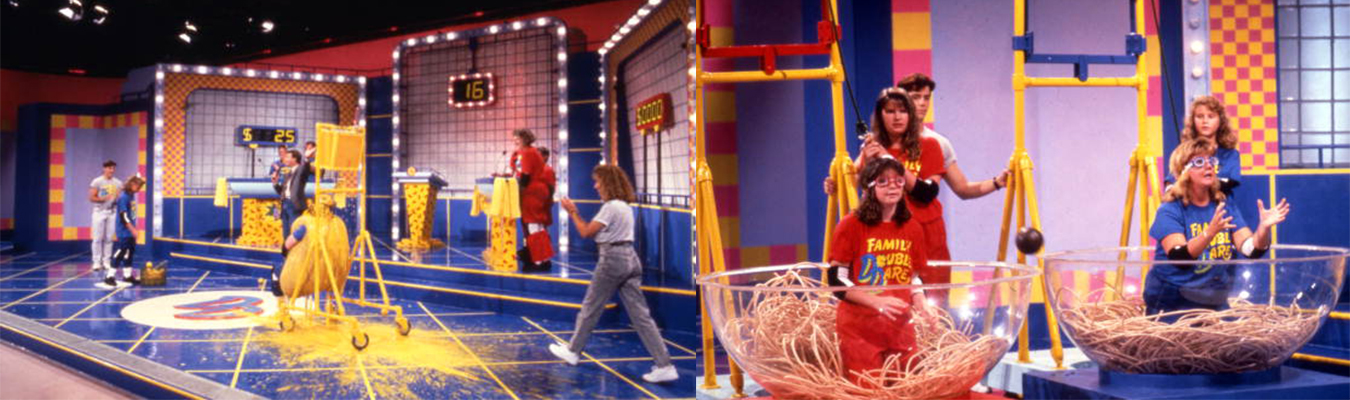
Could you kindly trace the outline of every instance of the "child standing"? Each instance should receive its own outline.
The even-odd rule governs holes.
[[[645,381],[655,383],[674,381],[678,376],[655,322],[650,315],[649,309],[641,290],[642,267],[632,244],[634,236],[634,214],[628,202],[633,200],[633,189],[624,170],[612,165],[597,165],[592,174],[596,189],[604,203],[601,209],[592,221],[586,221],[580,216],[574,203],[569,198],[562,198],[561,205],[568,212],[581,236],[594,237],[599,247],[599,259],[576,321],[576,331],[569,344],[553,343],[548,348],[554,355],[572,365],[576,365],[579,357],[603,311],[603,304],[617,291],[633,325],[647,350],[654,358],[655,364],[650,372],[642,376]]]
[[[136,227],[136,193],[140,191],[144,185],[144,180],[139,175],[129,178],[125,183],[121,194],[116,201],[116,242],[113,253],[113,268],[109,268],[105,275],[104,284],[111,288],[116,287],[115,277],[121,274],[124,282],[134,285],[139,284],[139,279],[133,276],[132,262],[134,255],[137,237],[139,233]]]

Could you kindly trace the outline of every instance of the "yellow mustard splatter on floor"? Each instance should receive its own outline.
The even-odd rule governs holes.
[[[298,326],[290,332],[262,329],[254,333],[255,347],[249,351],[271,353],[279,369],[321,369],[322,373],[293,376],[277,389],[278,397],[309,397],[330,395],[339,392],[348,396],[365,393],[367,384],[377,398],[414,398],[419,396],[409,388],[413,385],[436,387],[443,394],[448,386],[482,387],[472,382],[481,382],[485,379],[475,358],[442,332],[413,329],[408,336],[400,336],[392,323],[362,321],[361,328],[370,337],[368,347],[361,351],[353,347],[350,325],[338,323],[326,324],[321,321],[309,322],[297,317]]]

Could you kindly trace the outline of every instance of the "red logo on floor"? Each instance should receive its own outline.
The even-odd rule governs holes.
[[[226,295],[214,300],[204,301],[174,306],[175,309],[186,310],[196,310],[191,312],[175,314],[173,318],[191,320],[219,320],[244,318],[260,314],[264,311],[260,306],[263,300],[258,297]]]

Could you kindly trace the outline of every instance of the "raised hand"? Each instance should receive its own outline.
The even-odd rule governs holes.
[[[1281,198],[1280,202],[1267,209],[1262,201],[1258,199],[1258,207],[1260,219],[1258,228],[1264,228],[1273,226],[1284,221],[1290,209],[1286,199]]]
[[[1208,236],[1213,237],[1219,233],[1236,227],[1232,222],[1233,217],[1227,215],[1226,207],[1226,203],[1220,202],[1216,208],[1214,215],[1211,220],[1207,229]]]

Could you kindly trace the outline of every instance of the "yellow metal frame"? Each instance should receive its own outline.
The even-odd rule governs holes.
[[[839,46],[837,42],[830,45],[829,67],[813,69],[777,70],[770,74],[760,71],[740,71],[710,72],[703,69],[701,51],[695,50],[695,89],[696,161],[691,174],[695,184],[695,206],[693,211],[697,234],[698,263],[701,276],[726,270],[722,240],[717,220],[718,216],[714,196],[712,171],[707,161],[705,128],[704,89],[707,84],[799,80],[826,80],[830,81],[835,144],[835,155],[830,167],[830,175],[837,183],[837,190],[829,196],[826,224],[824,255],[829,253],[829,240],[837,220],[857,206],[854,168],[846,148],[843,93],[844,74]],[[700,302],[704,359],[704,389],[715,389],[720,387],[716,381],[714,339],[713,327],[705,303]],[[745,397],[741,370],[734,360],[727,360],[730,367],[730,381],[737,397]],[[702,2],[696,2],[697,21],[703,21]],[[830,0],[831,15],[837,15],[837,0]]]
[[[1014,95],[1015,128],[1014,149],[1008,165],[1012,172],[1005,197],[997,260],[1006,261],[1012,209],[1017,207],[1017,228],[1028,226],[1026,218],[1029,213],[1031,227],[1040,230],[1041,225],[1032,172],[1033,164],[1025,148],[1025,91],[1031,87],[1133,87],[1137,93],[1138,132],[1137,145],[1129,160],[1130,169],[1120,239],[1120,246],[1127,246],[1136,196],[1135,190],[1139,190],[1140,241],[1145,244],[1148,239],[1148,228],[1159,204],[1156,158],[1150,151],[1147,118],[1147,67],[1145,54],[1141,53],[1136,60],[1135,76],[1111,78],[1091,78],[1081,81],[1075,78],[1029,77],[1025,74],[1026,53],[1020,50],[1014,52],[1012,84]],[[1063,347],[1058,330],[1057,318],[1051,307],[1042,282],[1035,282],[1034,286],[1044,301],[1051,347],[1051,354],[1057,368],[1063,369]],[[1014,0],[1014,36],[1020,37],[1026,34],[1026,14],[1027,0]],[[1019,332],[1018,361],[1024,363],[1031,362],[1028,346],[1028,326],[1024,324]],[[1145,33],[1144,2],[1134,2],[1135,32]],[[1119,293],[1123,282],[1124,272],[1121,266],[1116,272],[1113,283]],[[1044,260],[1037,256],[1037,267],[1044,273]],[[1025,263],[1026,255],[1019,252],[1017,258],[1019,263]],[[1045,276],[1037,279],[1059,280],[1060,276]]]
[[[346,145],[341,151],[358,154],[360,161],[352,165],[340,166],[327,158],[338,153],[342,143],[334,139],[340,136],[360,136],[359,143],[365,143],[365,126],[341,126],[325,123],[316,123],[316,146],[318,154],[314,163],[315,199],[322,199],[328,196],[338,204],[344,204],[348,194],[358,199],[358,234],[350,254],[358,263],[359,298],[350,299],[343,296],[344,282],[337,282],[334,275],[335,268],[350,268],[350,265],[333,265],[328,247],[322,239],[314,242],[321,255],[322,263],[313,263],[308,276],[327,276],[328,288],[321,288],[321,279],[313,279],[313,300],[302,306],[296,306],[294,298],[278,298],[279,328],[286,331],[296,327],[290,310],[298,310],[308,318],[323,317],[326,322],[338,321],[350,325],[353,346],[360,350],[369,345],[369,338],[362,329],[356,317],[347,315],[343,303],[379,309],[383,317],[393,310],[399,334],[407,335],[412,327],[400,306],[390,304],[389,296],[371,237],[365,226],[366,191],[364,180],[365,158],[363,146],[355,152]],[[357,173],[356,187],[342,188],[335,185],[331,188],[325,188],[319,184],[325,170]],[[375,275],[374,280],[380,290],[381,301],[374,302],[367,299],[366,287],[367,283],[366,265],[369,260]],[[324,216],[331,212],[324,201],[315,201],[315,206],[311,210],[315,215]],[[326,300],[322,289],[327,289],[330,294]]]

